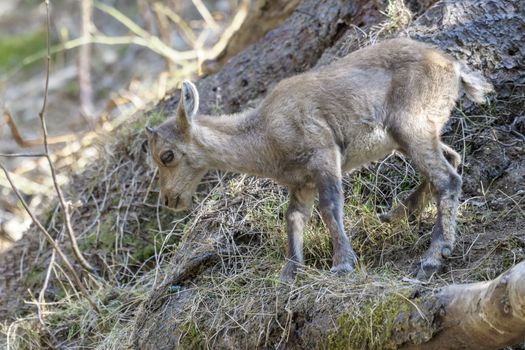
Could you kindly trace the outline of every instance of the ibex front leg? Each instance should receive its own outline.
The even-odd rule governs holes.
[[[343,224],[343,198],[341,176],[326,174],[322,174],[318,180],[319,196],[319,207],[322,218],[332,237],[333,255],[332,272],[349,272],[353,271],[356,260],[356,256],[351,246],[350,241],[345,232]]]
[[[302,187],[289,189],[289,205],[286,214],[286,227],[288,238],[288,246],[287,261],[281,273],[280,279],[285,282],[290,282],[294,279],[298,269],[304,264],[303,251],[303,234],[304,228],[311,214],[315,191],[315,187],[306,185]]]

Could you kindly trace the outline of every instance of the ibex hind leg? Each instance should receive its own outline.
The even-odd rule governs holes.
[[[455,244],[455,235],[457,211],[462,182],[461,178],[456,171],[447,161],[441,152],[437,149],[431,150],[424,152],[419,151],[419,158],[415,155],[416,161],[420,168],[425,172],[436,193],[437,206],[438,212],[435,224],[432,233],[430,246],[422,258],[420,264],[420,268],[418,274],[418,278],[427,278],[440,269],[444,259],[450,256]]]
[[[449,162],[444,154],[442,144],[437,137],[437,131],[418,134],[404,129],[396,129],[395,136],[396,140],[403,147],[403,151],[413,160],[417,168],[423,173],[435,192],[438,212],[436,220],[431,236],[431,245],[420,260],[417,273],[419,279],[427,279],[442,268],[444,259],[450,256],[454,247],[457,210],[462,181],[455,168],[451,163],[459,163],[459,158],[446,147],[446,151],[451,155],[453,161]]]
[[[411,194],[396,207],[387,213],[379,215],[380,220],[387,223],[396,222],[404,218],[408,218],[410,220],[414,220],[419,214],[428,204],[433,195],[436,196],[436,190],[426,178]],[[446,159],[456,170],[461,162],[461,158],[459,154],[447,145],[441,142],[441,148]]]

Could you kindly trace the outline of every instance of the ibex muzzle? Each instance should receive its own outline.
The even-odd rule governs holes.
[[[396,150],[411,158],[427,180],[399,207],[382,217],[386,220],[393,220],[421,209],[433,194],[437,200],[438,214],[432,234],[430,247],[419,262],[418,277],[427,278],[440,269],[444,260],[452,254],[455,241],[455,222],[462,180],[456,170],[460,160],[459,154],[440,141],[440,131],[446,122],[462,87],[472,101],[482,102],[485,94],[493,89],[482,76],[428,45],[408,39],[393,39],[357,51],[325,67],[281,81],[256,108],[235,115],[223,116],[198,115],[198,92],[192,83],[184,81],[180,101],[175,117],[167,120],[156,129],[146,129],[152,156],[159,168],[162,201],[178,210],[189,208],[192,195],[202,177],[209,168],[233,171],[271,178],[288,187],[290,200],[286,216],[288,240],[287,262],[281,274],[283,280],[292,280],[303,263],[303,231],[311,212],[315,194],[319,194],[320,213],[332,237],[333,251],[333,271],[349,272],[353,270],[356,258],[343,225],[343,200],[341,179],[343,174],[357,167],[379,159]]]

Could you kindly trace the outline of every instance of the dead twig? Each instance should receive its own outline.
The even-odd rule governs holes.
[[[177,51],[162,42],[158,37],[151,34],[139,26],[121,12],[112,7],[99,2],[94,2],[94,6],[99,10],[109,15],[118,21],[130,30],[135,36],[133,37],[124,37],[136,44],[148,47],[148,48],[162,56],[166,57],[176,63],[181,65],[181,61],[194,59],[198,57],[196,51],[187,51],[183,52]],[[91,40],[99,39],[103,39],[107,42],[118,39],[120,37],[95,36],[91,36]]]
[[[159,2],[157,2],[153,5],[153,9],[159,19],[159,23],[161,18],[168,18],[178,27],[181,32],[182,36],[190,46],[194,47],[197,38],[196,37],[191,28],[183,18],[175,12],[168,7],[163,4]]]
[[[48,141],[48,134],[45,115],[47,103],[50,68],[50,61],[51,57],[50,50],[50,23],[49,0],[45,0],[47,17],[46,21],[47,25],[47,47],[46,68],[46,75],[43,106],[39,114],[43,136],[43,141],[45,156],[49,165],[54,186],[62,208],[63,216],[67,231],[74,254],[79,262],[87,271],[92,272],[95,270],[94,269],[83,256],[78,246],[74,230],[71,223],[70,212],[70,205],[65,199],[56,177],[56,170],[53,162],[50,156]]]
[[[219,30],[219,26],[213,18],[211,14],[208,9],[202,1],[203,0],[192,0],[192,1],[194,5],[201,15],[204,20],[211,29],[216,32]]]
[[[8,111],[4,109],[3,116],[4,120],[11,132],[13,138],[19,147],[24,148],[28,148],[43,145],[43,139],[28,140],[24,140],[24,139],[19,132],[17,127],[12,117]],[[79,137],[75,134],[67,134],[63,135],[48,137],[47,144],[52,144],[63,143],[75,140]]]

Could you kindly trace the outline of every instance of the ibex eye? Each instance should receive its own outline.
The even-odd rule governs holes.
[[[164,165],[166,165],[172,161],[173,161],[174,157],[174,155],[173,151],[165,151],[167,152],[163,152],[160,156],[160,159]]]

